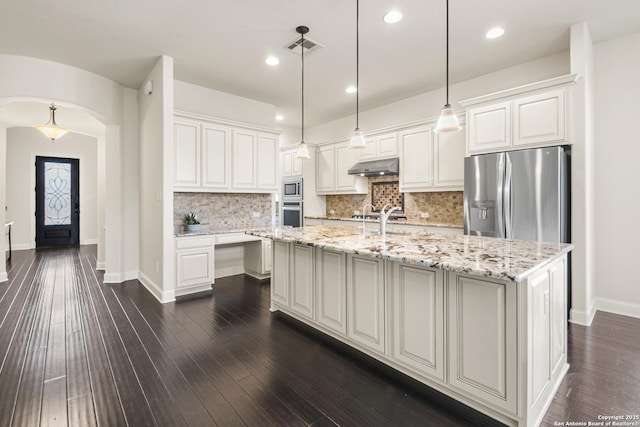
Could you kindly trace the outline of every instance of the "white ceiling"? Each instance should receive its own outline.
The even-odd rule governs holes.
[[[351,114],[355,111],[355,96],[345,94],[344,89],[355,82],[355,1],[337,0],[133,0],[88,1],[74,0],[1,0],[0,5],[0,53],[33,56],[68,64],[100,74],[128,87],[139,88],[160,54],[174,57],[176,79],[273,104],[285,118],[284,125],[300,126],[300,56],[283,49],[284,45],[296,37],[295,26],[310,26],[308,37],[326,47],[305,57],[305,116],[307,127]],[[569,49],[569,28],[573,23],[587,21],[595,43],[640,30],[640,0],[495,0],[473,1],[450,0],[451,81],[455,82]],[[364,110],[444,86],[445,26],[445,0],[360,0],[360,106]],[[405,15],[400,23],[389,25],[382,22],[382,15],[394,7]],[[503,26],[507,32],[501,39],[485,40],[484,33],[495,25]],[[272,68],[263,62],[270,53],[280,58],[280,65]],[[64,113],[59,111],[59,123]]]

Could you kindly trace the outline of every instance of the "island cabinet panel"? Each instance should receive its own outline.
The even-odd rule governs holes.
[[[392,270],[390,276],[390,287],[392,288],[393,308],[392,322],[393,326],[393,345],[392,356],[399,363],[420,374],[435,377],[440,380],[444,380],[444,312],[443,301],[444,277],[443,270],[423,268],[397,263],[388,263],[387,267]]]
[[[530,304],[532,341],[531,346],[530,361],[532,369],[532,374],[530,386],[533,398],[535,401],[540,395],[549,381],[551,372],[550,365],[550,342],[549,338],[550,318],[550,281],[549,274],[547,272],[536,276],[530,280],[530,284],[531,300]]]
[[[291,310],[304,317],[310,319],[314,319],[314,254],[313,247],[293,244],[290,249],[290,270]]]
[[[317,298],[317,321],[323,326],[341,334],[346,336],[347,330],[346,298],[347,299],[345,266],[346,256],[344,253],[316,248],[316,276]]]
[[[551,299],[550,304],[551,350],[551,368],[554,375],[565,366],[566,358],[566,332],[567,328],[566,315],[566,306],[567,272],[565,259],[561,259],[550,267],[550,291]]]
[[[380,259],[349,254],[347,260],[348,317],[348,336],[359,344],[381,353],[385,352],[385,295],[384,262]]]
[[[285,307],[289,305],[289,245],[286,243],[275,241],[272,244],[272,252],[273,256],[271,286],[271,300],[276,303],[284,305]],[[276,308],[272,306],[272,311]]]
[[[469,395],[515,414],[517,405],[517,350],[516,283],[496,281],[458,274],[451,274],[449,282],[449,346],[450,350],[449,377],[450,384]]]

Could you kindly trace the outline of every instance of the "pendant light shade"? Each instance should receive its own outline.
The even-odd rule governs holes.
[[[50,107],[50,119],[46,124],[42,125],[36,125],[35,127],[40,131],[47,137],[54,141],[69,132],[69,129],[64,128],[60,127],[56,124],[55,118],[55,114],[56,108],[53,102]]]
[[[359,127],[359,0],[356,0],[356,93],[356,127],[353,132],[352,136],[350,140],[350,148],[359,149],[366,148],[366,141],[362,132]]]
[[[446,0],[446,103],[442,109],[434,131],[438,133],[458,131],[461,127],[453,109],[449,103],[449,0]]]
[[[302,64],[301,80],[301,140],[298,144],[296,154],[296,158],[303,159],[310,159],[309,149],[304,141],[304,48],[304,35],[309,32],[309,28],[305,26],[299,26],[296,28],[296,32],[301,35],[302,39],[300,46],[301,50],[301,66]]]

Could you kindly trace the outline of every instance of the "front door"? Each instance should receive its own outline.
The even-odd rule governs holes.
[[[46,157],[36,156],[36,247],[62,246],[79,245],[79,159]]]

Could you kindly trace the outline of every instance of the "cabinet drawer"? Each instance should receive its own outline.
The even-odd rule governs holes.
[[[216,238],[215,244],[218,245],[238,243],[261,240],[260,237],[244,234],[246,233],[231,233],[227,234],[217,235]]]
[[[214,236],[196,236],[192,237],[188,237],[176,238],[175,244],[175,248],[178,250],[196,248],[206,247],[214,245]]]

